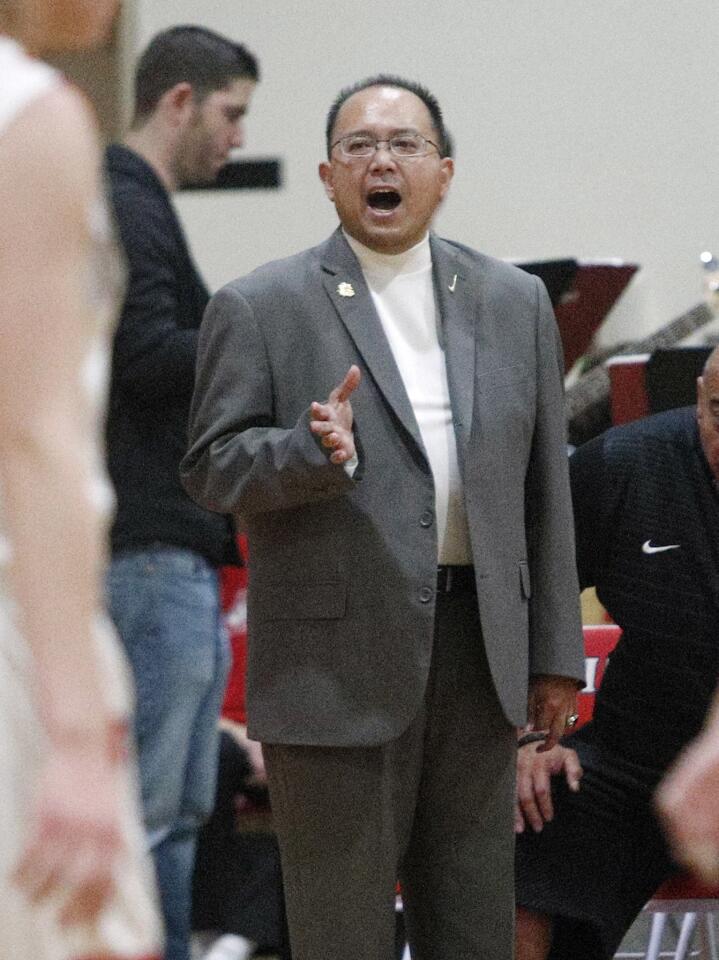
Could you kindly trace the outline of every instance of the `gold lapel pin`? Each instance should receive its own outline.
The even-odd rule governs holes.
[[[337,287],[337,292],[340,296],[345,297],[352,297],[355,295],[355,291],[351,283],[345,282],[340,282]]]
[[[457,274],[454,274],[452,280],[452,281],[448,286],[449,291],[453,293],[455,292],[457,280]]]

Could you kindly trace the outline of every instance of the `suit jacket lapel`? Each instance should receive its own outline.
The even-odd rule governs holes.
[[[419,430],[413,410],[359,264],[351,249],[338,229],[329,239],[322,249],[321,260],[324,286],[336,310],[356,345],[370,374],[398,418],[424,454],[424,449]]]
[[[466,448],[470,437],[473,411],[476,351],[476,335],[475,324],[479,309],[478,299],[481,295],[476,283],[470,275],[465,262],[455,249],[434,235],[430,235],[435,289],[440,319],[440,341],[445,351],[449,389],[461,468],[464,464]]]

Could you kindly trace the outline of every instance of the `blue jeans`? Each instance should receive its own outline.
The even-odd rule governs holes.
[[[217,723],[229,666],[229,652],[219,605],[218,573],[203,557],[187,549],[159,545],[120,553],[112,559],[107,580],[109,608],[133,670],[136,696],[135,726],[145,826],[156,869],[161,905],[166,927],[166,960],[189,960],[191,888],[197,830],[214,806],[219,741]]]

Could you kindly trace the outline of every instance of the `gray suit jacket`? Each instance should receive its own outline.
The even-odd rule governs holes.
[[[211,301],[202,326],[190,431],[191,446],[182,466],[185,488],[204,507],[235,515],[248,533],[250,547],[248,705],[251,735],[263,741],[325,745],[371,745],[397,737],[417,714],[424,692],[432,648],[437,557],[433,478],[412,409],[358,263],[339,230],[324,244],[282,261],[273,262],[226,286]],[[584,676],[561,384],[561,348],[547,293],[535,277],[457,244],[431,236],[433,267],[476,575],[483,638],[495,686],[507,718],[515,725],[525,721],[528,676],[533,673]],[[362,381],[352,400],[361,463],[353,479],[331,462],[308,428],[310,402],[325,399],[353,362],[361,367]]]

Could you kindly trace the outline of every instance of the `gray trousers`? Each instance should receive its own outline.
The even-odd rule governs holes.
[[[394,953],[394,904],[396,880],[401,880],[408,938],[414,960],[512,960],[514,943],[513,804],[515,773],[515,731],[503,715],[493,687],[483,647],[474,592],[438,594],[432,666],[423,707],[408,729],[396,741],[373,747],[348,748],[264,745],[274,823],[280,844],[293,960],[392,960]]]

